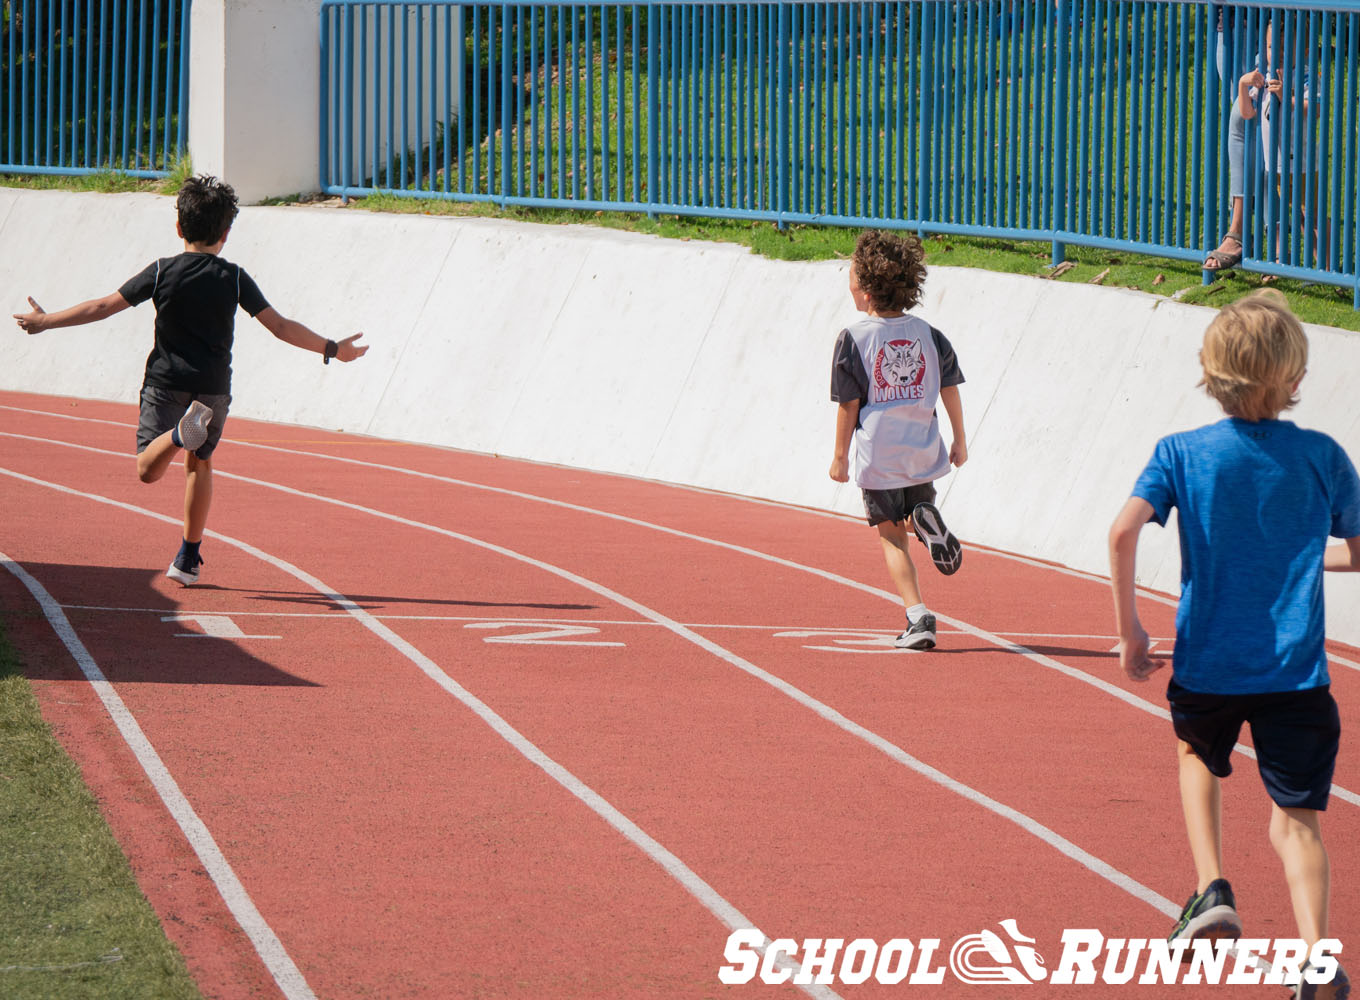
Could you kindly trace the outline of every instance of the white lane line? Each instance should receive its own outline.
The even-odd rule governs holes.
[[[284,996],[292,1000],[315,1000],[315,994],[247,892],[209,830],[197,814],[134,717],[74,631],[64,613],[45,588],[21,566],[0,551],[0,564],[27,587],[56,633],[82,671],[159,796],[174,819]]]
[[[795,686],[731,652],[668,617],[601,584],[567,570],[482,539],[373,508],[242,475],[217,471],[217,475],[295,496],[316,501],[458,540],[540,569],[593,592],[659,624],[738,669],[776,689],[839,728],[869,744],[897,762],[979,806],[1007,819],[1107,881],[1172,917],[1180,916],[1181,907],[1025,814],[945,774]],[[372,618],[355,605],[354,614]],[[375,618],[371,627],[386,629]]]
[[[605,511],[536,495],[392,465],[250,441],[232,440],[234,445],[368,467],[475,489],[493,492],[613,519],[658,530],[687,535],[678,530]],[[860,519],[846,514],[777,501],[740,495],[688,485],[635,477],[617,473],[596,473],[650,483],[672,489],[713,496],[815,516],[859,523]],[[1107,577],[986,546],[976,546],[993,556],[1105,586],[1110,583]],[[1,405],[0,409],[61,419],[105,424],[133,430],[133,425],[124,422]],[[1135,591],[1144,599],[1171,607],[1178,606],[1178,598],[1138,586]],[[1360,672],[1360,663],[1329,653],[1329,661]],[[531,464],[541,464],[528,459],[513,459]],[[713,544],[724,544],[712,539],[698,539]],[[1004,635],[1022,635],[1017,633],[996,633]]]
[[[602,585],[561,568],[504,547],[454,531],[352,503],[237,474],[217,472],[222,476],[290,495],[305,498],[458,540],[540,569],[593,592],[658,623],[729,664],[772,687],[844,731],[860,739],[897,762],[975,804],[1015,824],[1100,877],[1169,916],[1179,916],[1181,907],[1025,814],[953,778],[797,688],[656,611]],[[302,571],[245,543],[220,536],[223,540],[290,573],[340,605],[401,651],[438,683],[483,716],[499,733],[501,726],[527,746],[533,746],[417,650],[352,601],[335,593]],[[0,473],[142,513],[151,512],[2,469]],[[731,930],[752,924],[728,925]],[[170,517],[155,515],[159,519],[174,522]],[[84,446],[75,446],[85,450],[102,451]],[[563,779],[564,787],[577,791]],[[101,453],[123,457],[116,452]]]
[[[853,515],[775,500],[753,497],[698,486],[617,473],[597,472],[593,474],[652,484],[675,490],[705,495],[845,522],[863,524],[862,518]],[[411,469],[252,441],[233,439],[231,444],[372,467],[482,489],[490,490],[606,516],[614,515],[537,496],[486,485],[447,478]],[[1040,568],[1108,587],[1108,577],[986,546],[974,545],[974,547],[1006,560]],[[40,416],[108,425],[135,431],[135,425],[124,422],[0,404],[0,409]],[[1177,598],[1160,592],[1138,587],[1138,595],[1151,601],[1172,607],[1178,606]],[[511,458],[512,461],[561,469],[570,467],[523,458]],[[448,449],[464,453],[492,457],[488,453],[470,452],[464,449]],[[407,442],[400,443],[437,449],[441,446]],[[1360,664],[1343,661],[1359,671]],[[373,438],[373,444],[388,443],[381,439]]]
[[[516,750],[646,854],[730,930],[754,929],[763,936],[756,950],[763,954],[771,942],[755,925],[687,865],[576,776],[547,755],[487,705],[447,674],[441,667],[354,602],[305,571],[246,542],[209,530],[204,535],[232,546],[296,578],[341,608],[417,666],[426,676],[467,707]],[[0,473],[17,480],[168,523],[180,524],[178,519],[119,501],[1,468]],[[580,583],[605,595],[611,593],[567,572],[491,544],[449,533],[461,539]],[[797,984],[804,993],[821,1000],[840,1000],[837,993],[815,984]],[[801,966],[781,953],[776,955],[775,968],[801,973]],[[122,710],[150,754],[156,753],[124,706]],[[104,678],[86,652],[85,659],[102,682]],[[301,1000],[314,997],[310,990],[295,995]],[[79,643],[64,616],[60,616],[72,638]],[[308,496],[285,487],[271,486],[284,492]],[[169,780],[169,774],[156,756],[157,765]],[[201,832],[210,838],[205,826]],[[622,599],[628,607],[634,603]],[[60,612],[49,596],[53,608]],[[185,799],[184,807],[192,811]]]
[[[618,514],[512,490],[377,463],[262,445],[253,446],[286,454],[337,461],[510,496],[637,526],[738,553],[812,575],[881,598],[900,607],[900,595],[837,574],[743,546]],[[964,633],[1104,692],[1131,706],[1165,721],[1170,722],[1169,710],[1084,671],[952,617],[937,613],[936,618]],[[120,453],[64,441],[0,432],[0,437],[11,437],[123,457]],[[1353,805],[1360,806],[1360,795],[1334,783],[1331,794]],[[1251,748],[1238,742],[1233,749],[1254,761],[1257,757]],[[1342,664],[1360,669],[1360,665],[1339,659]]]
[[[473,615],[407,615],[370,612],[379,620],[387,621],[512,622],[654,628],[656,622],[633,620],[573,618],[552,618],[544,616]],[[803,630],[810,635],[825,633],[848,634],[868,634],[896,636],[901,630],[858,626],[765,625],[718,623],[682,623],[693,629],[769,632]],[[349,618],[346,612],[302,612],[187,609],[176,612],[182,616],[211,615],[230,617],[303,618]],[[1010,638],[1036,638],[1109,642],[1118,638],[1114,635],[1050,633],[996,632],[1000,636]],[[138,614],[165,614],[166,608],[156,608],[62,604],[64,610]],[[965,634],[961,630],[937,629],[940,634]],[[1151,643],[1171,642],[1173,637],[1150,638]]]

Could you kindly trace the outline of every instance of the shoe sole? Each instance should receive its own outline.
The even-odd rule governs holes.
[[[195,399],[178,423],[179,435],[185,451],[195,452],[206,443],[213,412],[211,408]]]
[[[923,632],[914,634],[905,640],[900,638],[894,641],[895,648],[913,650],[928,650],[936,647],[936,637],[934,633]]]
[[[1192,919],[1177,937],[1171,940],[1207,940],[1212,941],[1241,939],[1243,927],[1239,916],[1233,908],[1225,905],[1221,905],[1212,908]],[[1189,962],[1191,955],[1191,949],[1187,949],[1182,957],[1182,963]]]
[[[180,569],[172,563],[166,572],[167,577],[186,586],[190,586],[197,583],[199,578],[199,572],[189,573]]]
[[[926,546],[937,569],[944,575],[952,575],[961,567],[962,549],[957,539],[945,526],[939,511],[932,503],[921,503],[914,508],[911,516],[914,530],[921,542]]]

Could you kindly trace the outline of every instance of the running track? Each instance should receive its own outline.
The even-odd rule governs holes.
[[[922,572],[930,607],[944,613],[941,649],[929,654],[890,650],[900,619],[874,535],[850,518],[620,477],[232,418],[221,450],[202,586],[184,590],[162,576],[179,538],[180,472],[148,488],[132,472],[134,407],[0,392],[0,605],[48,720],[82,768],[148,896],[207,996],[227,998],[878,996],[906,987],[720,985],[717,975],[730,929],[756,926],[769,938],[942,938],[944,945],[1013,917],[1053,967],[1063,928],[1098,927],[1108,938],[1161,936],[1194,881],[1181,827],[1163,679],[1135,686],[1117,669],[1107,582],[973,547],[955,578]],[[1283,881],[1265,835],[1269,807],[1250,758],[1242,753],[1224,794],[1226,859],[1249,935],[1270,938],[1294,933]],[[1359,653],[1334,645],[1333,683],[1346,733],[1325,829],[1333,866],[1333,933],[1349,942],[1360,919]],[[1079,996],[1285,996],[1281,986],[1154,987],[1070,987]],[[1141,611],[1154,637],[1173,633],[1171,602],[1148,594]],[[945,998],[981,990],[948,978],[920,995]]]

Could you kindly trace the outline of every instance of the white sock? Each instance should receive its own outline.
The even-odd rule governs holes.
[[[924,615],[929,612],[925,603],[920,603],[906,609],[906,614],[909,624],[915,624]]]

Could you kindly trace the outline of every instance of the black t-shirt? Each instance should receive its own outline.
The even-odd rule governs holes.
[[[145,384],[167,389],[208,394],[229,394],[231,381],[231,354],[237,305],[253,317],[269,306],[255,282],[238,266],[210,253],[186,252],[173,257],[159,259],[124,284],[118,291],[132,307],[150,299],[156,307],[155,345],[146,362]]]

